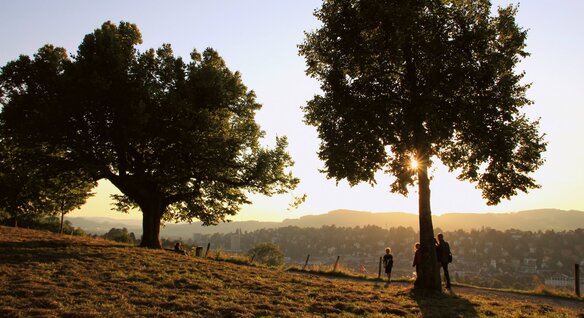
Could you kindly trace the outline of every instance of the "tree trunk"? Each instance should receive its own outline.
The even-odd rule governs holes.
[[[430,203],[430,183],[427,172],[427,163],[429,158],[425,158],[424,156],[420,156],[421,159],[419,164],[418,171],[419,210],[420,243],[421,259],[420,271],[415,283],[415,289],[430,290],[435,290],[440,291],[441,287],[440,274],[437,259],[434,237]]]
[[[60,229],[60,234],[63,234],[64,217],[64,213],[62,212],[61,212],[61,216]]]
[[[440,274],[437,259],[434,237],[430,201],[430,181],[428,177],[429,151],[430,147],[427,143],[426,129],[423,124],[426,111],[423,104],[420,100],[420,92],[418,86],[418,80],[416,66],[416,57],[414,53],[413,42],[413,36],[406,27],[406,40],[404,46],[404,56],[406,64],[406,79],[410,93],[411,108],[409,108],[411,119],[420,124],[414,132],[414,144],[416,148],[416,159],[418,163],[417,171],[419,200],[419,219],[421,263],[419,266],[418,276],[415,281],[414,288],[420,290],[441,290]]]
[[[138,204],[143,215],[143,232],[140,246],[149,248],[158,249],[162,248],[159,237],[161,219],[167,207],[163,195],[158,192],[156,185],[151,184],[138,177],[133,177],[126,175],[121,177],[110,173],[106,178],[113,184],[124,194]]]
[[[64,204],[62,204],[61,208],[61,212],[60,229],[60,234],[63,234],[64,220],[64,214],[65,216],[64,208]]]
[[[163,214],[165,207],[158,204],[157,200],[151,200],[144,204],[140,204],[140,208],[143,214],[143,230],[142,239],[140,245],[142,247],[157,249],[161,249],[162,247],[159,239],[161,218]]]

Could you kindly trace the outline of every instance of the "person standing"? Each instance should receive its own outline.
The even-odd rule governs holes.
[[[437,251],[438,261],[443,269],[444,275],[446,282],[446,289],[450,289],[451,285],[448,268],[448,264],[452,261],[452,256],[450,248],[449,243],[444,240],[442,232],[437,235],[438,240]]]
[[[181,243],[177,241],[174,247],[174,252],[185,255],[187,255],[186,251],[183,249]]]
[[[415,267],[416,274],[416,278],[414,282],[414,285],[417,286],[418,282],[419,275],[420,271],[419,271],[421,263],[421,259],[420,244],[419,242],[416,242],[414,246],[414,254],[413,265],[411,266]]]
[[[388,246],[385,250],[385,254],[383,257],[383,263],[385,270],[386,275],[387,273],[388,283],[391,281],[391,273],[393,265],[393,255],[391,254],[391,250]]]

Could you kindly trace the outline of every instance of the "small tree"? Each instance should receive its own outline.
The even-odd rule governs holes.
[[[261,243],[256,245],[251,249],[247,253],[249,257],[253,257],[255,261],[270,266],[280,266],[284,264],[284,255],[278,246],[273,243],[268,242],[266,243]]]
[[[60,215],[60,228],[59,232],[63,234],[64,224],[64,216],[75,209],[80,207],[85,204],[88,198],[95,194],[90,191],[96,186],[96,182],[87,177],[83,178],[83,172],[66,171],[48,179],[41,193],[45,199],[45,204],[51,207],[53,214]]]
[[[503,199],[539,186],[529,175],[544,163],[541,154],[547,146],[538,130],[538,122],[529,120],[521,111],[522,107],[531,103],[524,95],[529,86],[521,83],[524,74],[515,72],[515,65],[528,54],[525,50],[526,32],[515,23],[516,7],[498,8],[497,15],[491,17],[491,3],[487,0],[424,0],[390,1],[328,0],[314,15],[323,23],[318,30],[306,34],[306,41],[300,45],[300,54],[306,58],[308,75],[321,81],[323,94],[313,98],[304,109],[307,123],[316,126],[322,142],[318,155],[324,162],[326,175],[337,180],[346,179],[351,186],[363,181],[375,184],[374,173],[382,169],[396,178],[390,190],[407,196],[409,186],[417,182],[418,190],[420,237],[422,262],[416,288],[440,290],[440,281],[434,248],[430,201],[430,178],[428,171],[435,160],[439,160],[452,171],[458,170],[460,179],[476,183],[488,204],[497,204]]]

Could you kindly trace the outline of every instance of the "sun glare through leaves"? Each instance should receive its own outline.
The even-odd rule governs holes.
[[[419,165],[418,161],[414,158],[412,157],[410,160],[410,168],[413,170],[417,170]]]

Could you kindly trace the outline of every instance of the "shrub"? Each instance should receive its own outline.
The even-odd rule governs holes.
[[[136,244],[136,240],[135,236],[133,232],[127,232],[129,231],[125,228],[120,229],[116,228],[111,228],[107,233],[102,236],[105,240],[106,239],[119,242],[124,243]]]
[[[280,266],[284,264],[284,255],[278,246],[272,243],[261,243],[256,245],[248,251],[248,255],[258,262],[270,266]]]

